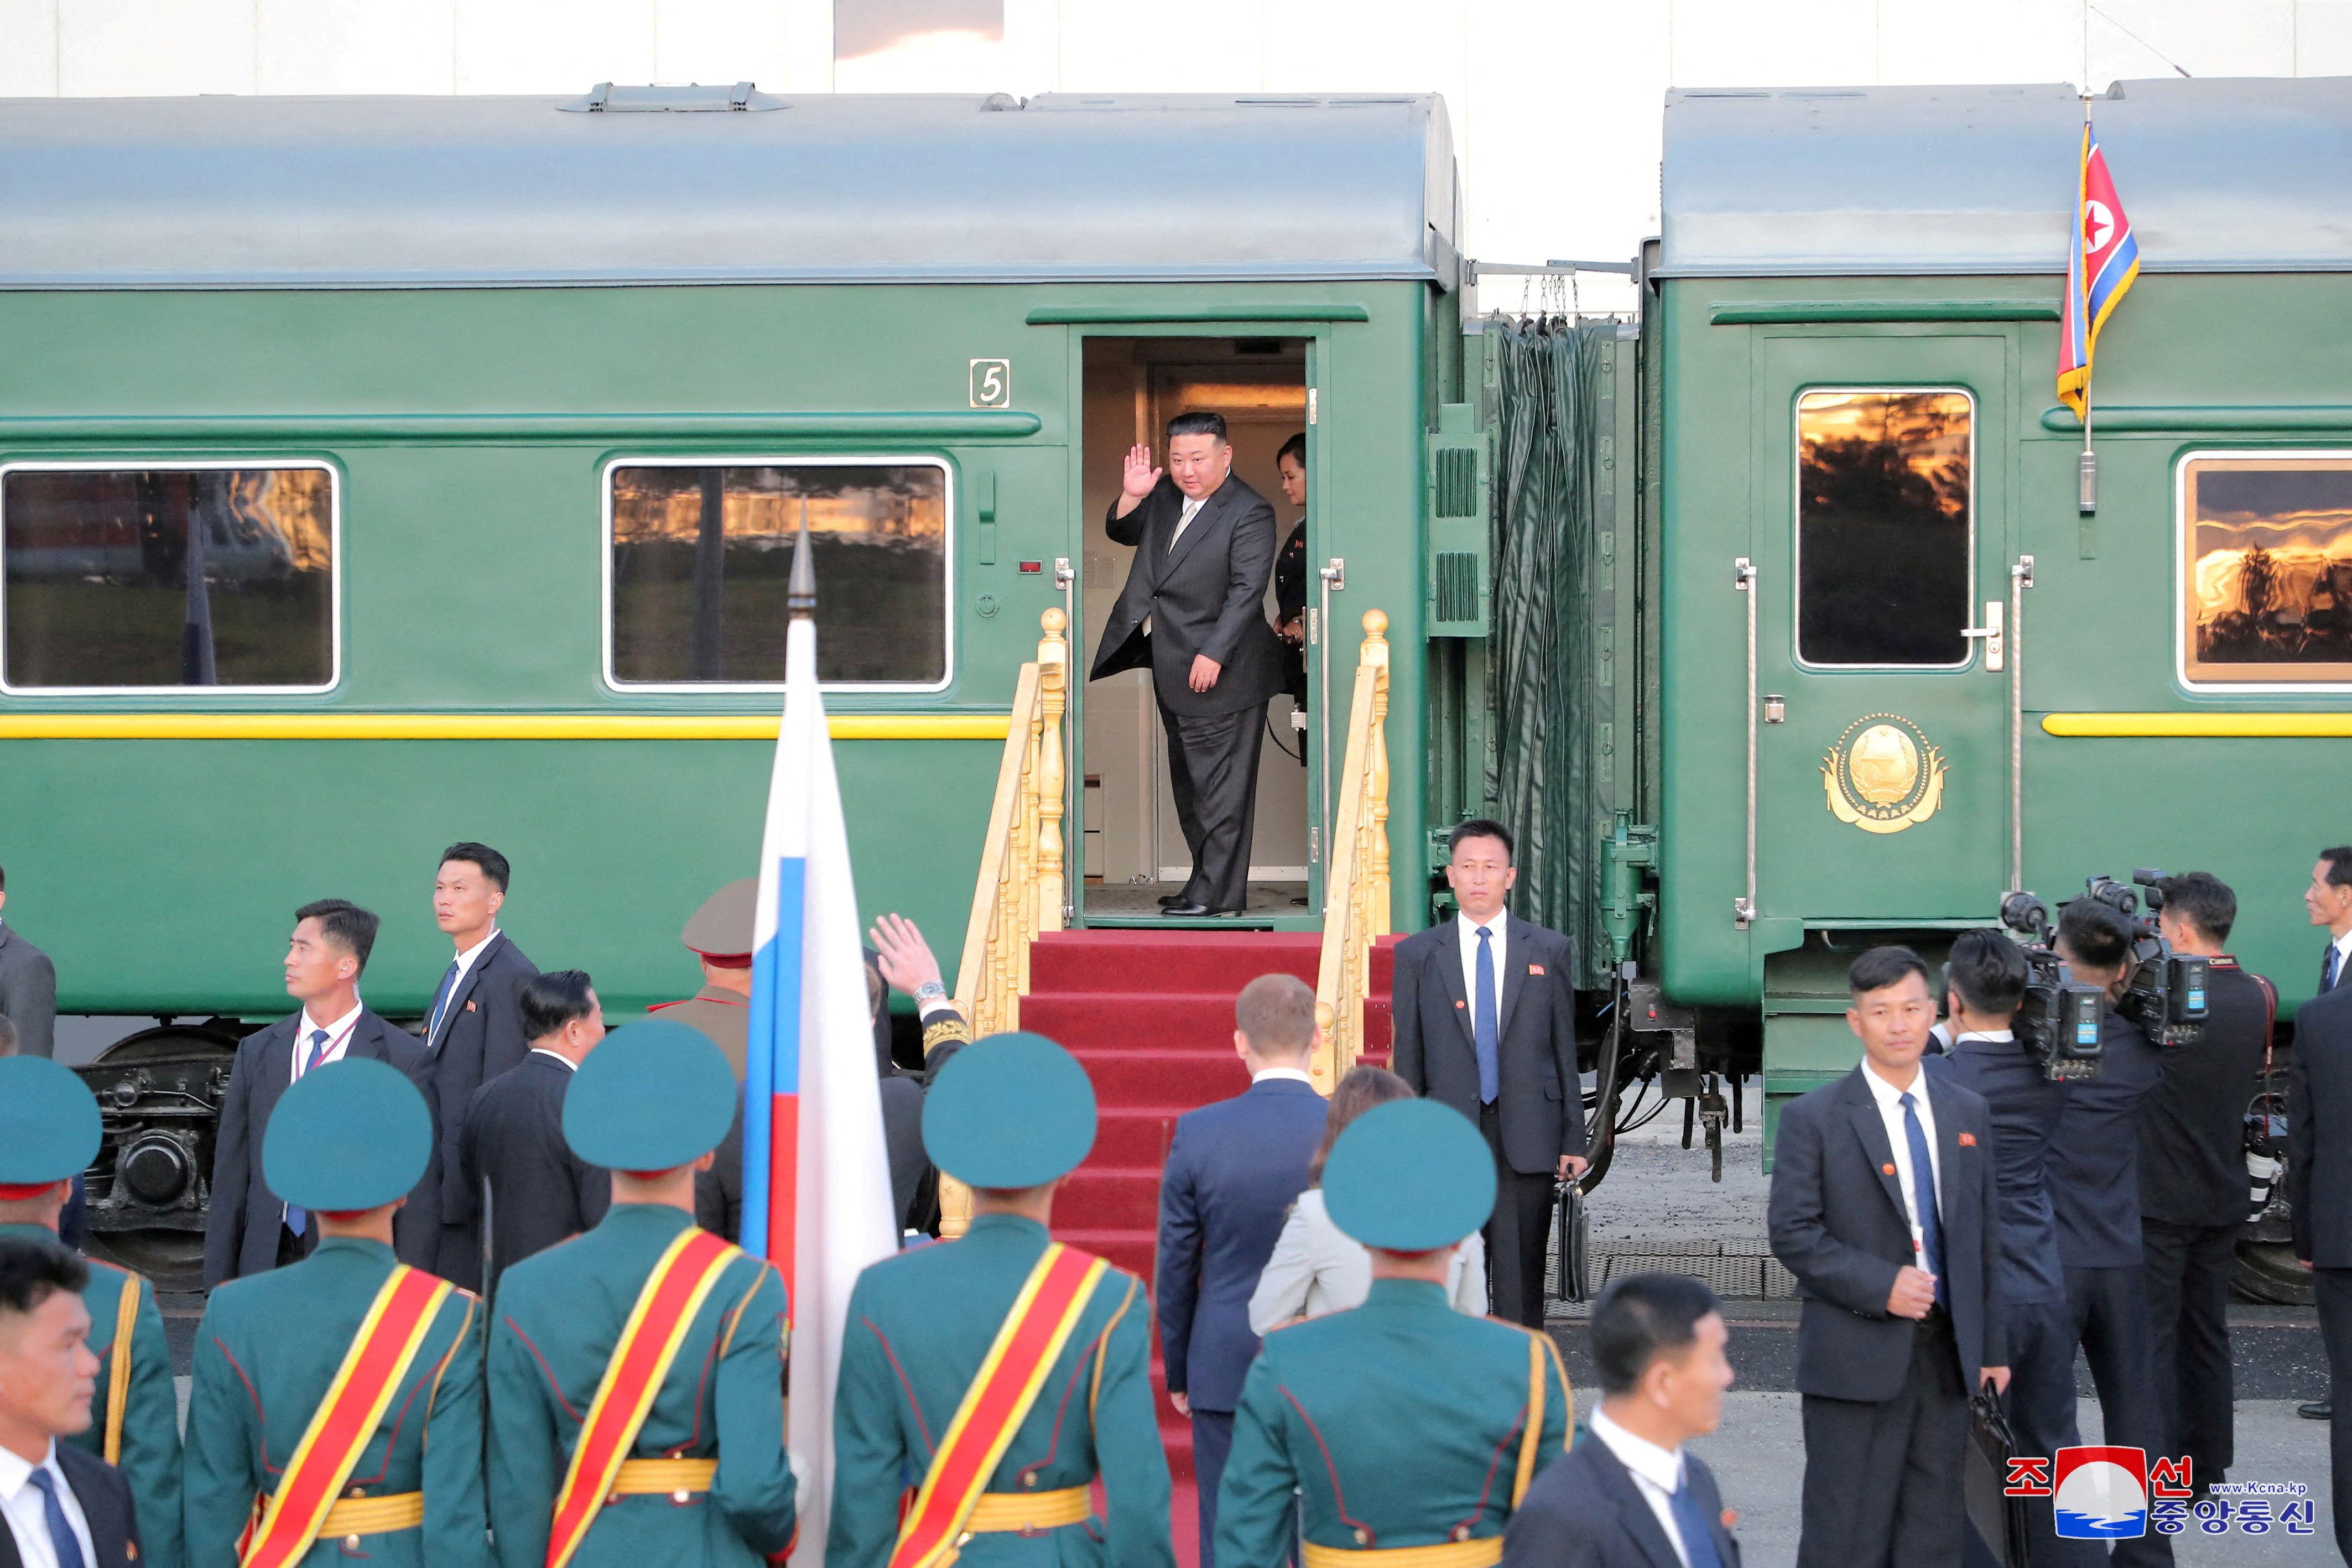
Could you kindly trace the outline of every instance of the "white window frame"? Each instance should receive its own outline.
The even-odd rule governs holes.
[[[2172,639],[2175,679],[2181,689],[2207,695],[2319,694],[2352,693],[2352,681],[2328,680],[2284,681],[2226,681],[2191,679],[2189,671],[2189,624],[2188,620],[2187,588],[2190,547],[2187,477],[2191,462],[2220,460],[2259,460],[2286,463],[2300,459],[2352,463],[2352,444],[2331,448],[2197,448],[2182,452],[2175,461],[2171,559],[2173,608]]]
[[[1967,605],[1972,609],[1977,594],[1979,401],[1970,386],[1929,382],[1912,384],[1811,384],[1799,388],[1790,405],[1791,442],[1790,630],[1791,660],[1798,669],[1811,673],[1943,674],[1970,670],[1978,661],[1978,640],[1963,638],[1964,658],[1953,664],[1828,664],[1811,662],[1803,656],[1801,608],[1802,579],[1802,472],[1801,442],[1803,402],[1812,395],[1893,395],[1956,393],[1966,398],[1969,406],[1967,535]]]
[[[607,689],[618,695],[676,695],[718,696],[744,693],[781,694],[787,689],[783,681],[643,682],[620,680],[614,669],[614,473],[620,467],[932,467],[941,474],[944,487],[943,519],[942,674],[936,682],[821,682],[821,691],[878,694],[939,694],[951,687],[955,674],[957,497],[955,467],[946,457],[931,453],[892,455],[768,454],[751,455],[627,455],[607,458],[600,473],[601,676]],[[823,603],[825,584],[817,583],[818,602]]]
[[[190,458],[171,455],[97,459],[22,459],[0,463],[0,695],[11,696],[137,699],[162,696],[186,698],[321,695],[338,690],[343,672],[344,632],[343,605],[344,557],[341,505],[346,476],[339,464],[318,457],[241,456],[231,458]],[[330,672],[324,685],[251,685],[102,686],[21,685],[6,680],[5,493],[7,476],[17,472],[188,472],[256,469],[311,469],[328,475],[330,493]]]

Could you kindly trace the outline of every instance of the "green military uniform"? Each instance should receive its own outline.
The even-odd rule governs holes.
[[[1548,1336],[1515,1325],[1456,1313],[1439,1283],[1381,1278],[1363,1305],[1271,1333],[1246,1378],[1220,1498],[1214,1555],[1219,1568],[1275,1568],[1288,1558],[1296,1517],[1308,1568],[1341,1568],[1350,1552],[1437,1547],[1423,1568],[1471,1568],[1497,1562],[1518,1479],[1565,1451],[1573,1417],[1565,1375]],[[1492,1155],[1466,1118],[1437,1103],[1414,1099],[1375,1107],[1342,1134],[1327,1164],[1323,1192],[1334,1225],[1365,1245],[1402,1253],[1449,1248],[1482,1226],[1493,1207],[1496,1182]],[[1534,1387],[1543,1393],[1535,1447],[1525,1447]]]
[[[742,878],[723,886],[704,902],[681,932],[681,943],[705,962],[748,975],[751,969],[758,878]],[[747,993],[708,982],[691,998],[657,1005],[652,1010],[665,1021],[681,1023],[700,1030],[719,1047],[740,1085],[745,1078],[748,1046],[749,998]]]
[[[93,1259],[82,1298],[92,1320],[88,1344],[99,1364],[90,1428],[64,1439],[103,1458],[114,1388],[116,1339],[126,1291],[134,1302],[117,1464],[131,1483],[140,1514],[140,1540],[149,1568],[181,1568],[181,1451],[177,1397],[160,1312],[152,1287],[141,1276]],[[100,1111],[86,1084],[73,1071],[44,1057],[0,1058],[0,1197],[32,1186],[54,1190],[84,1170],[100,1151],[102,1131]],[[57,1241],[55,1230],[37,1224],[0,1224],[0,1237]]]
[[[184,1477],[186,1546],[189,1568],[233,1568],[257,1497],[274,1493],[397,1262],[392,1247],[373,1239],[327,1236],[307,1260],[266,1273],[229,1281],[214,1290],[196,1338]],[[362,1557],[381,1568],[484,1568],[490,1563],[482,1482],[482,1379],[476,1298],[449,1286],[339,1496],[382,1509],[421,1494],[422,1524],[347,1531],[332,1511],[299,1563],[320,1568]],[[271,1191],[312,1212],[362,1212],[404,1197],[423,1176],[433,1151],[432,1114],[407,1076],[380,1061],[349,1058],[307,1072],[285,1092],[264,1135],[263,1173]]]
[[[795,1529],[796,1487],[784,1446],[782,1378],[787,1298],[771,1265],[732,1249],[692,1318],[626,1456],[633,1461],[702,1460],[704,1473],[658,1492],[624,1487],[594,1514],[570,1568],[745,1568],[788,1549]],[[594,1229],[516,1264],[502,1277],[489,1343],[491,1516],[504,1568],[545,1568],[558,1498],[585,1418],[654,1266],[695,1222],[688,1212],[661,1204],[615,1203]],[[615,1030],[583,1060],[565,1096],[565,1138],[583,1160],[617,1171],[661,1172],[691,1163],[720,1144],[738,1104],[735,1077],[717,1050],[694,1030],[657,1019]]]
[[[883,1568],[898,1537],[901,1490],[920,1479],[1050,1238],[1045,1227],[1024,1218],[978,1216],[961,1239],[917,1249],[866,1269],[853,1291],[836,1396],[828,1568]],[[1149,1377],[1150,1306],[1139,1280],[1107,1269],[984,1485],[997,1519],[971,1518],[959,1568],[1171,1567],[1169,1470],[1156,1425]],[[1095,1101],[1082,1068],[1042,1036],[998,1035],[962,1049],[939,1071],[923,1106],[924,1145],[940,1169],[977,1188],[1030,1188],[1057,1179],[1082,1161],[1095,1136]],[[1020,1499],[1076,1490],[1076,1518],[1045,1528],[1018,1528]],[[1093,1518],[1082,1491],[1099,1475],[1108,1507]]]

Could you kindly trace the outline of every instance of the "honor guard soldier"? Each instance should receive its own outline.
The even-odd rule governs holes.
[[[92,1260],[82,1298],[91,1319],[87,1346],[98,1362],[92,1423],[87,1430],[63,1438],[120,1468],[129,1480],[141,1509],[139,1538],[149,1568],[182,1568],[180,1499],[182,1458],[177,1400],[162,1319],[153,1290],[143,1277]],[[58,1218],[73,1184],[100,1150],[101,1115],[92,1093],[75,1072],[46,1057],[0,1057],[0,1237],[57,1241]]]
[[[1272,1333],[1245,1381],[1220,1498],[1214,1559],[1221,1568],[1278,1568],[1290,1555],[1295,1506],[1306,1568],[1347,1568],[1409,1557],[1413,1568],[1484,1568],[1501,1560],[1504,1530],[1541,1465],[1566,1451],[1573,1406],[1556,1348],[1543,1332],[1454,1312],[1444,1284],[1453,1248],[1486,1223],[1496,1197],[1496,1162],[1475,1126],[1446,1104],[1421,1099],[1387,1103],[1360,1116],[1336,1142],[1324,1172],[1325,1205],[1335,1227],[1371,1249],[1373,1282],[1365,1304]]]
[[[1171,1481],[1149,1386],[1150,1305],[1140,1281],[1053,1239],[1048,1231],[1054,1191],[1091,1149],[1097,1128],[1094,1093],[1083,1070],[1063,1048],[1036,1034],[992,1035],[961,1050],[939,1071],[922,1111],[925,1146],[939,1169],[972,1188],[973,1218],[962,1239],[914,1249],[866,1269],[852,1293],[835,1406],[834,1487],[826,1559],[838,1568],[1043,1568],[1074,1561],[1112,1568],[1174,1568],[1170,1531]],[[1088,1486],[1099,1474],[1108,1500],[1103,1519],[1094,1519]]]
[[[262,1142],[263,1177],[271,1191],[319,1220],[320,1244],[307,1259],[215,1288],[196,1336],[184,1476],[186,1549],[190,1568],[320,1568],[362,1556],[382,1568],[488,1568],[482,1475],[482,1380],[476,1299],[456,1285],[396,1260],[392,1217],[425,1174],[435,1148],[432,1115],[420,1092],[401,1070],[372,1059],[346,1058],[303,1073],[278,1101]]]
[[[504,1568],[747,1568],[790,1551],[795,1526],[796,1487],[784,1446],[782,1382],[787,1298],[775,1269],[694,1224],[694,1185],[737,1113],[736,1080],[718,1049],[693,1029],[652,1019],[614,1030],[582,1062],[564,1096],[563,1135],[579,1158],[612,1171],[613,1204],[595,1228],[515,1264],[502,1276],[489,1336],[491,1516]]]

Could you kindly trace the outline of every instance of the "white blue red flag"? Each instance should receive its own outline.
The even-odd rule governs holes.
[[[2084,124],[2065,299],[2062,308],[2061,338],[2056,382],[2058,397],[2080,416],[2085,414],[2096,340],[2107,318],[2137,277],[2140,259],[2137,242],[2090,122]]]
[[[796,1568],[822,1568],[828,1523],[834,1394],[848,1297],[860,1271],[898,1249],[856,902],[830,739],[817,678],[814,620],[797,613],[788,627],[787,692],[773,768],[761,853],[748,1040],[741,1245],[776,1263],[788,1288],[791,1324],[789,1448],[803,1464]],[[792,581],[795,601],[803,600],[810,569],[805,532]]]

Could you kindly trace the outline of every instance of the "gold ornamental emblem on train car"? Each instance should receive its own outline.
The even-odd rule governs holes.
[[[1822,766],[1828,810],[1840,821],[1873,833],[1896,833],[1928,819],[1939,809],[1948,769],[1942,754],[1910,720],[1888,712],[1868,715],[1849,726],[1824,757]]]

